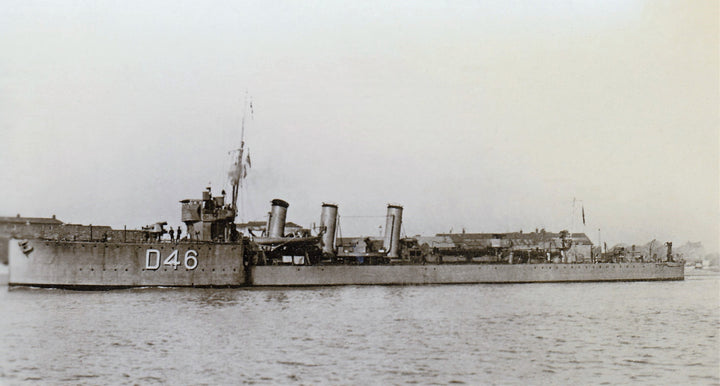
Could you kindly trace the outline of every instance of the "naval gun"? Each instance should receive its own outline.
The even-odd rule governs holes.
[[[319,262],[322,254],[320,245],[322,234],[313,237],[307,229],[286,235],[285,230],[287,211],[289,203],[280,199],[272,199],[266,229],[263,236],[254,236],[252,241],[257,244],[261,253],[256,262],[259,265],[268,265],[286,263],[305,265],[313,265]]]
[[[358,240],[351,247],[347,246],[336,249],[333,260],[340,263],[351,264],[377,264],[400,263],[409,262],[409,254],[405,252],[403,247],[413,247],[412,239],[400,239],[401,231],[403,207],[397,204],[387,204],[387,210],[385,232],[384,236],[382,240],[374,240],[370,237],[366,237]]]
[[[164,221],[160,221],[162,222],[157,222],[153,224],[144,226],[141,228],[144,233],[144,237],[145,241],[152,240],[160,240],[163,235],[167,233],[167,231],[164,227],[168,224]]]

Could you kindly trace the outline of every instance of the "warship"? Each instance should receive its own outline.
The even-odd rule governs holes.
[[[593,253],[590,246],[590,259],[571,258],[569,252],[573,247],[573,234],[561,232],[554,247],[522,249],[500,235],[488,236],[485,244],[467,245],[454,241],[453,235],[436,235],[447,243],[428,243],[413,237],[401,237],[403,205],[387,204],[383,237],[348,240],[338,237],[338,204],[321,203],[319,227],[289,231],[285,228],[289,202],[273,198],[265,225],[256,235],[251,228],[241,233],[235,221],[238,214],[238,195],[247,171],[245,144],[242,140],[229,177],[232,190],[229,198],[224,191],[215,197],[208,187],[199,199],[181,200],[181,219],[187,229],[182,238],[182,230],[165,229],[167,223],[161,222],[135,230],[93,226],[54,224],[33,235],[11,232],[7,239],[8,285],[81,289],[106,289],[140,287],[219,287],[452,284],[684,280],[684,264],[674,261],[669,242],[666,258],[627,258],[615,255]]]

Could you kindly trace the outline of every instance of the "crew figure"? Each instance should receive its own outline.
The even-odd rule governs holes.
[[[174,240],[174,231],[172,227],[170,227],[169,232],[168,232],[172,243]]]
[[[182,231],[180,226],[178,226],[177,229],[177,240],[179,241],[181,238]]]

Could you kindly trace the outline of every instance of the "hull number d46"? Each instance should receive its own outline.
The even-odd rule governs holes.
[[[146,251],[145,268],[149,270],[156,270],[160,268],[162,260],[162,265],[172,266],[176,270],[180,264],[178,252],[177,250],[173,250],[163,261],[161,257],[160,251],[156,249],[147,249]],[[193,270],[198,266],[197,252],[194,250],[188,250],[185,254],[182,264],[189,270]]]

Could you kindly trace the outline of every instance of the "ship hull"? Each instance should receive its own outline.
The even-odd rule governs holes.
[[[245,266],[242,259],[242,245],[233,244],[60,242],[41,240],[29,240],[22,246],[23,241],[13,240],[9,243],[9,285],[86,289],[97,289],[166,286],[173,287],[304,286],[371,285],[412,285],[435,284],[575,282],[684,280],[684,268],[683,264],[649,263],[576,264],[465,264],[385,265]]]
[[[252,267],[252,284],[259,286],[315,286],[338,285],[423,285],[427,284],[522,283],[575,282],[680,280],[684,280],[683,265],[675,266],[659,263],[608,263],[606,264],[510,264],[414,265],[336,266],[264,266]]]
[[[98,289],[155,286],[179,287],[236,286],[245,284],[246,275],[242,260],[242,244],[142,243],[66,242],[38,240],[11,240],[9,244],[9,285],[24,285],[46,287]]]

